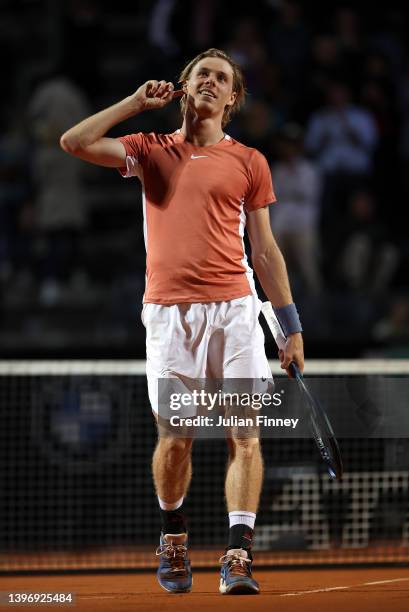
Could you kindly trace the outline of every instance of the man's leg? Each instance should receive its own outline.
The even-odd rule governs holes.
[[[229,461],[226,474],[225,489],[227,507],[229,514],[229,538],[221,574],[220,592],[227,594],[255,594],[259,592],[259,587],[251,574],[251,549],[255,522],[263,479],[263,465],[259,438],[228,438],[229,452]]]
[[[161,510],[162,528],[163,533],[186,533],[186,523],[183,511],[183,501],[189,486],[192,472],[191,459],[192,439],[187,438],[159,437],[153,457],[152,466],[154,484]]]
[[[233,525],[229,531],[229,548],[244,547],[250,549],[251,541],[247,544],[238,539],[239,529],[233,530],[234,524],[249,526],[252,533],[254,529],[255,518],[258,507],[263,477],[263,465],[259,438],[228,438],[229,450],[229,461],[226,474],[225,489],[227,508],[229,514],[234,513],[237,517],[239,512],[245,512],[243,516],[250,515],[247,521],[244,517],[242,522],[231,521]],[[248,537],[250,531],[243,529]]]
[[[192,439],[185,439],[160,436],[153,457],[152,468],[155,487],[160,507],[162,530],[159,547],[156,554],[161,557],[157,575],[159,583],[166,591],[179,593],[190,591],[192,586],[192,574],[187,552],[187,529],[183,506],[183,499],[187,492],[191,477],[191,455]]]
[[[209,318],[205,306],[201,304],[175,304],[168,306],[148,303],[143,306],[142,320],[146,328],[147,361],[146,368],[150,403],[158,424],[160,436],[153,457],[152,468],[155,487],[159,502],[162,527],[159,547],[157,551],[159,558],[158,580],[161,586],[170,592],[185,592],[190,590],[192,583],[192,577],[187,550],[187,529],[183,506],[183,501],[189,486],[191,475],[191,455],[192,439],[187,431],[184,438],[170,437],[168,415],[162,415],[165,421],[161,423],[159,393],[159,381],[167,378],[178,379],[173,381],[176,385],[181,384],[184,389],[186,379],[196,380],[205,377],[205,366],[207,351]]]

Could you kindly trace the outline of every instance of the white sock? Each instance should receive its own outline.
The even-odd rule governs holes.
[[[234,511],[229,513],[229,528],[237,524],[244,524],[248,526],[252,529],[254,529],[256,517],[256,514],[251,512],[245,511]]]
[[[172,503],[168,503],[164,501],[158,496],[158,501],[161,509],[164,510],[168,511],[175,510],[182,506],[182,504],[184,499],[183,495],[178,501]]]

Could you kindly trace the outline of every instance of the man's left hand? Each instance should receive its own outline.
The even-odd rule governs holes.
[[[281,364],[281,368],[286,370],[287,373],[290,378],[292,377],[289,367],[291,362],[294,361],[302,373],[304,369],[304,358],[303,339],[301,333],[297,333],[288,335],[284,349],[280,349],[278,354]]]

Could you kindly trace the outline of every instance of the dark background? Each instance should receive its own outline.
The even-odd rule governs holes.
[[[142,227],[141,189],[138,180],[124,181],[115,170],[94,167],[72,160],[57,147],[60,134],[72,124],[126,96],[149,78],[176,80],[181,68],[195,54],[213,45],[229,52],[244,68],[249,96],[245,107],[227,128],[227,133],[248,145],[258,147],[273,165],[280,160],[280,145],[290,123],[306,135],[316,112],[322,110],[333,82],[348,86],[355,106],[371,117],[376,130],[376,144],[370,152],[370,168],[366,173],[323,175],[319,225],[320,254],[317,263],[323,282],[319,292],[312,292],[290,259],[288,265],[294,296],[305,326],[306,356],[323,358],[368,356],[407,357],[409,352],[409,301],[407,277],[408,253],[406,210],[409,193],[409,110],[408,17],[397,3],[285,2],[270,0],[248,2],[184,1],[127,2],[4,0],[0,4],[0,56],[3,91],[0,102],[0,358],[33,357],[143,358],[145,353],[144,329],[140,321],[145,261]],[[113,136],[136,131],[172,131],[181,125],[177,102],[162,111],[143,114],[115,128]],[[360,252],[344,264],[354,238],[364,239],[367,261],[362,271]],[[319,169],[320,152],[305,151],[306,158]],[[364,204],[353,209],[351,202],[357,193],[364,194]]]

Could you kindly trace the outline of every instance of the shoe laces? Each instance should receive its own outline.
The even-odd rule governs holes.
[[[171,565],[172,571],[179,571],[185,569],[185,559],[187,552],[187,547],[182,544],[164,543],[159,546],[156,551],[156,556],[162,555],[168,559]]]
[[[227,553],[219,559],[219,563],[223,564],[226,562],[228,563],[231,574],[241,576],[248,576],[250,571],[249,563],[251,565],[251,559],[240,555],[240,554],[236,552],[234,553]]]

